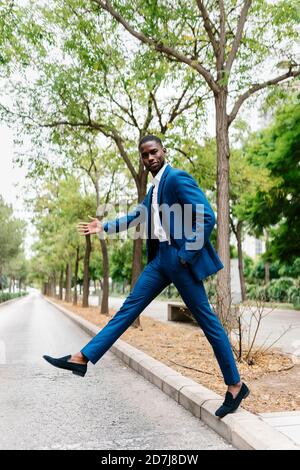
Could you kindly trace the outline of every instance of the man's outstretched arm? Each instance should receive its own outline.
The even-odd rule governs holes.
[[[88,217],[91,219],[90,222],[80,222],[77,227],[80,234],[83,235],[100,234],[104,231],[108,233],[117,233],[128,229],[135,226],[139,223],[144,223],[146,220],[146,215],[147,209],[145,203],[146,197],[142,202],[135,207],[133,211],[124,216],[111,221],[108,221],[103,223],[96,218]]]

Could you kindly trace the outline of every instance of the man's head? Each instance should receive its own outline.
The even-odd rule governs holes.
[[[139,150],[141,158],[146,169],[150,171],[154,177],[157,174],[164,164],[165,162],[166,149],[164,148],[160,138],[154,135],[147,135],[140,140],[139,145]]]

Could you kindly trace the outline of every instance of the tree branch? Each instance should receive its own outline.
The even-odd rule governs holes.
[[[178,151],[180,153],[185,157],[187,158],[194,168],[195,168],[195,165],[191,158],[188,154],[188,153],[179,148],[175,147],[174,150]]]
[[[225,66],[225,71],[230,72],[233,63],[239,48],[241,42],[245,24],[248,14],[249,9],[252,3],[252,0],[245,0],[241,13],[238,23],[237,28],[232,47],[227,59]]]
[[[150,93],[151,97],[154,104],[154,108],[155,108],[159,123],[161,129],[161,131],[164,127],[162,120],[162,114],[159,109],[156,99],[155,93],[151,92]]]
[[[200,11],[204,23],[204,27],[206,31],[212,45],[216,58],[218,57],[219,53],[219,46],[218,41],[217,41],[213,32],[213,25],[209,17],[208,12],[205,7],[202,1],[203,0],[197,0],[197,5]]]
[[[172,58],[179,62],[184,63],[190,66],[201,74],[205,79],[208,85],[215,94],[219,91],[219,87],[209,70],[206,69],[202,64],[195,60],[193,60],[182,53],[165,44],[158,40],[152,39],[148,37],[144,34],[133,29],[130,25],[112,6],[109,0],[92,0],[93,2],[98,4],[101,8],[105,10],[109,13],[133,36],[143,43],[148,45],[152,47],[157,51],[167,55],[167,57]]]
[[[143,127],[140,132],[140,137],[143,137],[148,129],[151,122],[153,118],[152,110],[152,106],[153,102],[152,100],[151,91],[148,97],[148,99],[147,114],[145,119]]]
[[[246,99],[256,92],[265,88],[272,85],[275,85],[289,78],[296,77],[300,75],[300,70],[296,71],[292,71],[291,68],[288,72],[278,77],[267,81],[260,84],[255,84],[238,98],[228,118],[228,126],[232,123],[236,116],[240,108]]]
[[[70,121],[63,120],[59,121],[56,121],[49,123],[42,124],[38,123],[39,127],[45,127],[52,128],[60,126],[81,127],[87,127],[98,130],[104,135],[113,139],[115,142],[119,150],[121,155],[134,179],[138,187],[139,182],[137,173],[134,168],[128,155],[123,144],[123,140],[115,128],[111,128],[102,124],[93,121],[89,122],[76,122]]]
[[[223,0],[219,0],[220,16],[220,36],[219,47],[219,51],[217,59],[217,70],[222,73],[223,69],[225,55],[226,39],[226,14]],[[217,78],[222,78],[221,76]]]

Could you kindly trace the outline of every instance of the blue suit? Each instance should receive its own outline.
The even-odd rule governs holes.
[[[160,293],[171,283],[175,285],[185,303],[195,317],[200,327],[204,332],[213,349],[223,375],[225,383],[229,385],[238,383],[240,379],[228,338],[217,316],[210,307],[202,280],[222,269],[223,265],[209,240],[210,235],[215,223],[215,217],[211,206],[193,178],[184,171],[172,168],[168,165],[163,174],[158,187],[158,204],[163,205],[167,208],[177,204],[183,208],[189,203],[192,216],[192,232],[180,234],[180,226],[184,226],[184,210],[175,217],[164,217],[163,210],[159,217],[171,243],[151,238],[151,202],[153,186],[149,190],[144,200],[130,213],[123,217],[104,224],[104,230],[108,233],[113,233],[125,230],[142,222],[146,223],[147,243],[147,265],[137,281],[132,291],[124,302],[120,309],[108,323],[81,351],[94,365],[156,296]],[[202,213],[202,217],[197,217],[200,206]],[[196,244],[199,233],[201,238],[200,243]]]

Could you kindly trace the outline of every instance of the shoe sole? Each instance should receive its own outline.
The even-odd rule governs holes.
[[[79,376],[84,377],[85,376],[85,372],[76,371],[72,371],[73,374]]]

